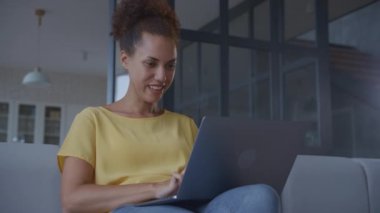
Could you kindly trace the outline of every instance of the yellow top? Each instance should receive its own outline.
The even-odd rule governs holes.
[[[160,115],[155,117],[139,118],[132,118],[119,115],[108,110],[102,107],[90,107],[85,109],[77,115],[59,152],[57,157],[60,170],[62,171],[64,161],[64,157],[69,156],[76,157],[86,161],[95,169],[95,183],[102,185],[122,185],[126,184],[159,182],[169,179],[173,172],[179,172],[185,167],[192,149],[196,134],[197,128],[193,120],[186,116],[167,111]]]

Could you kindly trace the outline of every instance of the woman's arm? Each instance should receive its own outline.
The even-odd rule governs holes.
[[[144,201],[168,196],[176,192],[182,180],[182,175],[178,174],[174,174],[170,180],[165,182],[148,184],[138,184],[119,186],[103,186],[94,184],[94,170],[92,166],[85,161],[74,157],[67,157],[66,156],[62,174],[61,189],[61,198],[63,210],[64,213],[79,212],[105,212],[110,211],[124,204],[131,203],[138,203]]]

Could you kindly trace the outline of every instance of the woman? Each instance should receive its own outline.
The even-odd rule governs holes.
[[[130,78],[130,83],[127,94],[120,101],[104,106],[86,108],[77,115],[63,144],[58,154],[58,161],[62,174],[61,195],[64,212],[187,212],[191,211],[184,207],[164,206],[142,207],[134,207],[126,205],[169,196],[175,194],[182,181],[183,172],[191,151],[197,130],[195,123],[189,117],[158,108],[158,103],[173,81],[177,55],[176,49],[179,35],[179,24],[176,16],[165,0],[123,0],[114,15],[112,35],[119,41],[121,51],[120,58],[122,66],[128,71]],[[276,195],[270,187],[261,185],[237,188],[222,194],[208,204],[203,206],[206,212],[220,212],[225,209],[229,212],[245,212],[251,209],[255,209],[259,212],[276,212],[278,208],[278,201]]]

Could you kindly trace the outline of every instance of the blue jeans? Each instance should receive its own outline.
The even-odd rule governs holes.
[[[280,213],[280,200],[278,195],[274,189],[267,185],[261,184],[251,185],[243,186],[229,190],[219,195],[209,202],[199,207],[189,208],[188,206],[184,207],[165,205],[142,207],[137,207],[129,206],[117,209],[112,213],[192,213],[190,212],[212,213]]]

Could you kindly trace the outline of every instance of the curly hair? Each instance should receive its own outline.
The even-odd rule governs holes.
[[[173,39],[176,45],[178,41],[180,24],[177,17],[173,9],[171,8],[166,0],[122,0],[119,4],[113,16],[112,30],[111,35],[114,36],[115,40],[119,41],[120,49],[125,51],[129,54],[134,54],[136,44],[141,40],[143,31],[156,35],[164,36]]]

